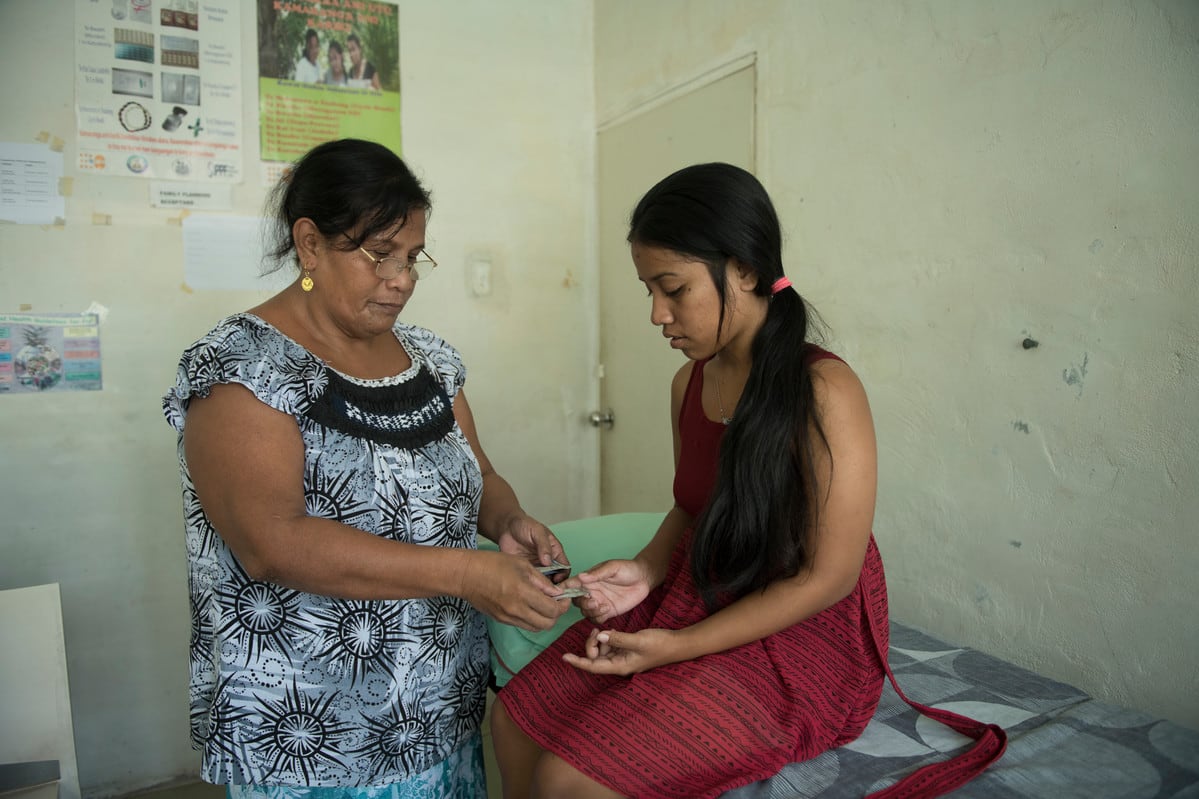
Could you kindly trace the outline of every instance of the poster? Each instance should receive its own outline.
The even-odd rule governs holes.
[[[76,7],[76,109],[79,170],[84,173],[196,181],[240,182],[242,178],[241,25],[240,0],[105,0],[77,0]]]
[[[0,313],[0,395],[18,393],[36,393],[54,390],[100,390],[102,386],[98,314],[60,314]]]
[[[258,0],[259,104],[262,160],[293,162],[318,143],[344,137],[371,139],[400,152],[400,96],[398,10],[394,3],[381,0]]]

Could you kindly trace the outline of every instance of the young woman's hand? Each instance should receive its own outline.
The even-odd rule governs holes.
[[[590,597],[583,597],[573,600],[584,616],[599,624],[627,612],[642,602],[651,590],[650,576],[642,563],[637,560],[607,560],[583,572],[563,585],[574,587],[575,582],[590,593]]]
[[[653,628],[631,633],[597,629],[592,630],[584,645],[583,655],[569,653],[563,654],[563,661],[589,673],[623,676],[642,672],[683,659],[678,653],[677,636],[675,631]]]

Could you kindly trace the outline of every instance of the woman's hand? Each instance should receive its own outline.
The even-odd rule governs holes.
[[[589,592],[590,596],[573,600],[584,616],[599,624],[627,612],[641,603],[651,590],[650,577],[644,565],[639,560],[607,560],[582,572],[563,585],[572,587],[576,584]]]
[[[523,555],[483,550],[470,551],[465,567],[460,572],[458,594],[481,612],[500,622],[533,631],[549,629],[569,607],[568,602],[551,598],[561,591]]]
[[[595,628],[589,635],[584,645],[584,653],[580,655],[569,653],[563,654],[563,661],[589,673],[626,676],[685,659],[679,652],[677,632],[671,630],[652,628],[630,633]]]
[[[536,564],[548,567],[554,559],[563,564],[570,565],[561,544],[554,534],[543,524],[523,513],[511,515],[504,520],[496,540],[501,552],[520,556]]]

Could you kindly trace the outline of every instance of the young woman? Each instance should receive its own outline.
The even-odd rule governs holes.
[[[507,797],[708,797],[775,774],[785,764],[854,740],[868,722],[879,700],[885,670],[872,631],[887,645],[887,602],[882,563],[871,533],[876,487],[875,437],[865,389],[842,360],[810,343],[806,304],[783,274],[780,225],[768,195],[752,174],[727,164],[703,164],[677,171],[650,190],[634,210],[628,238],[638,277],[649,291],[652,323],[690,360],[672,380],[676,501],[652,541],[633,559],[602,562],[576,577],[591,598],[576,600],[586,617],[504,687],[493,713],[493,734]]]

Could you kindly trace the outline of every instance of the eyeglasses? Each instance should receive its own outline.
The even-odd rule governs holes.
[[[399,277],[406,269],[413,280],[418,280],[429,276],[437,266],[437,262],[422,249],[420,253],[421,257],[409,260],[393,256],[377,258],[364,248],[359,246],[360,251],[374,263],[376,276],[383,280],[390,280]]]

